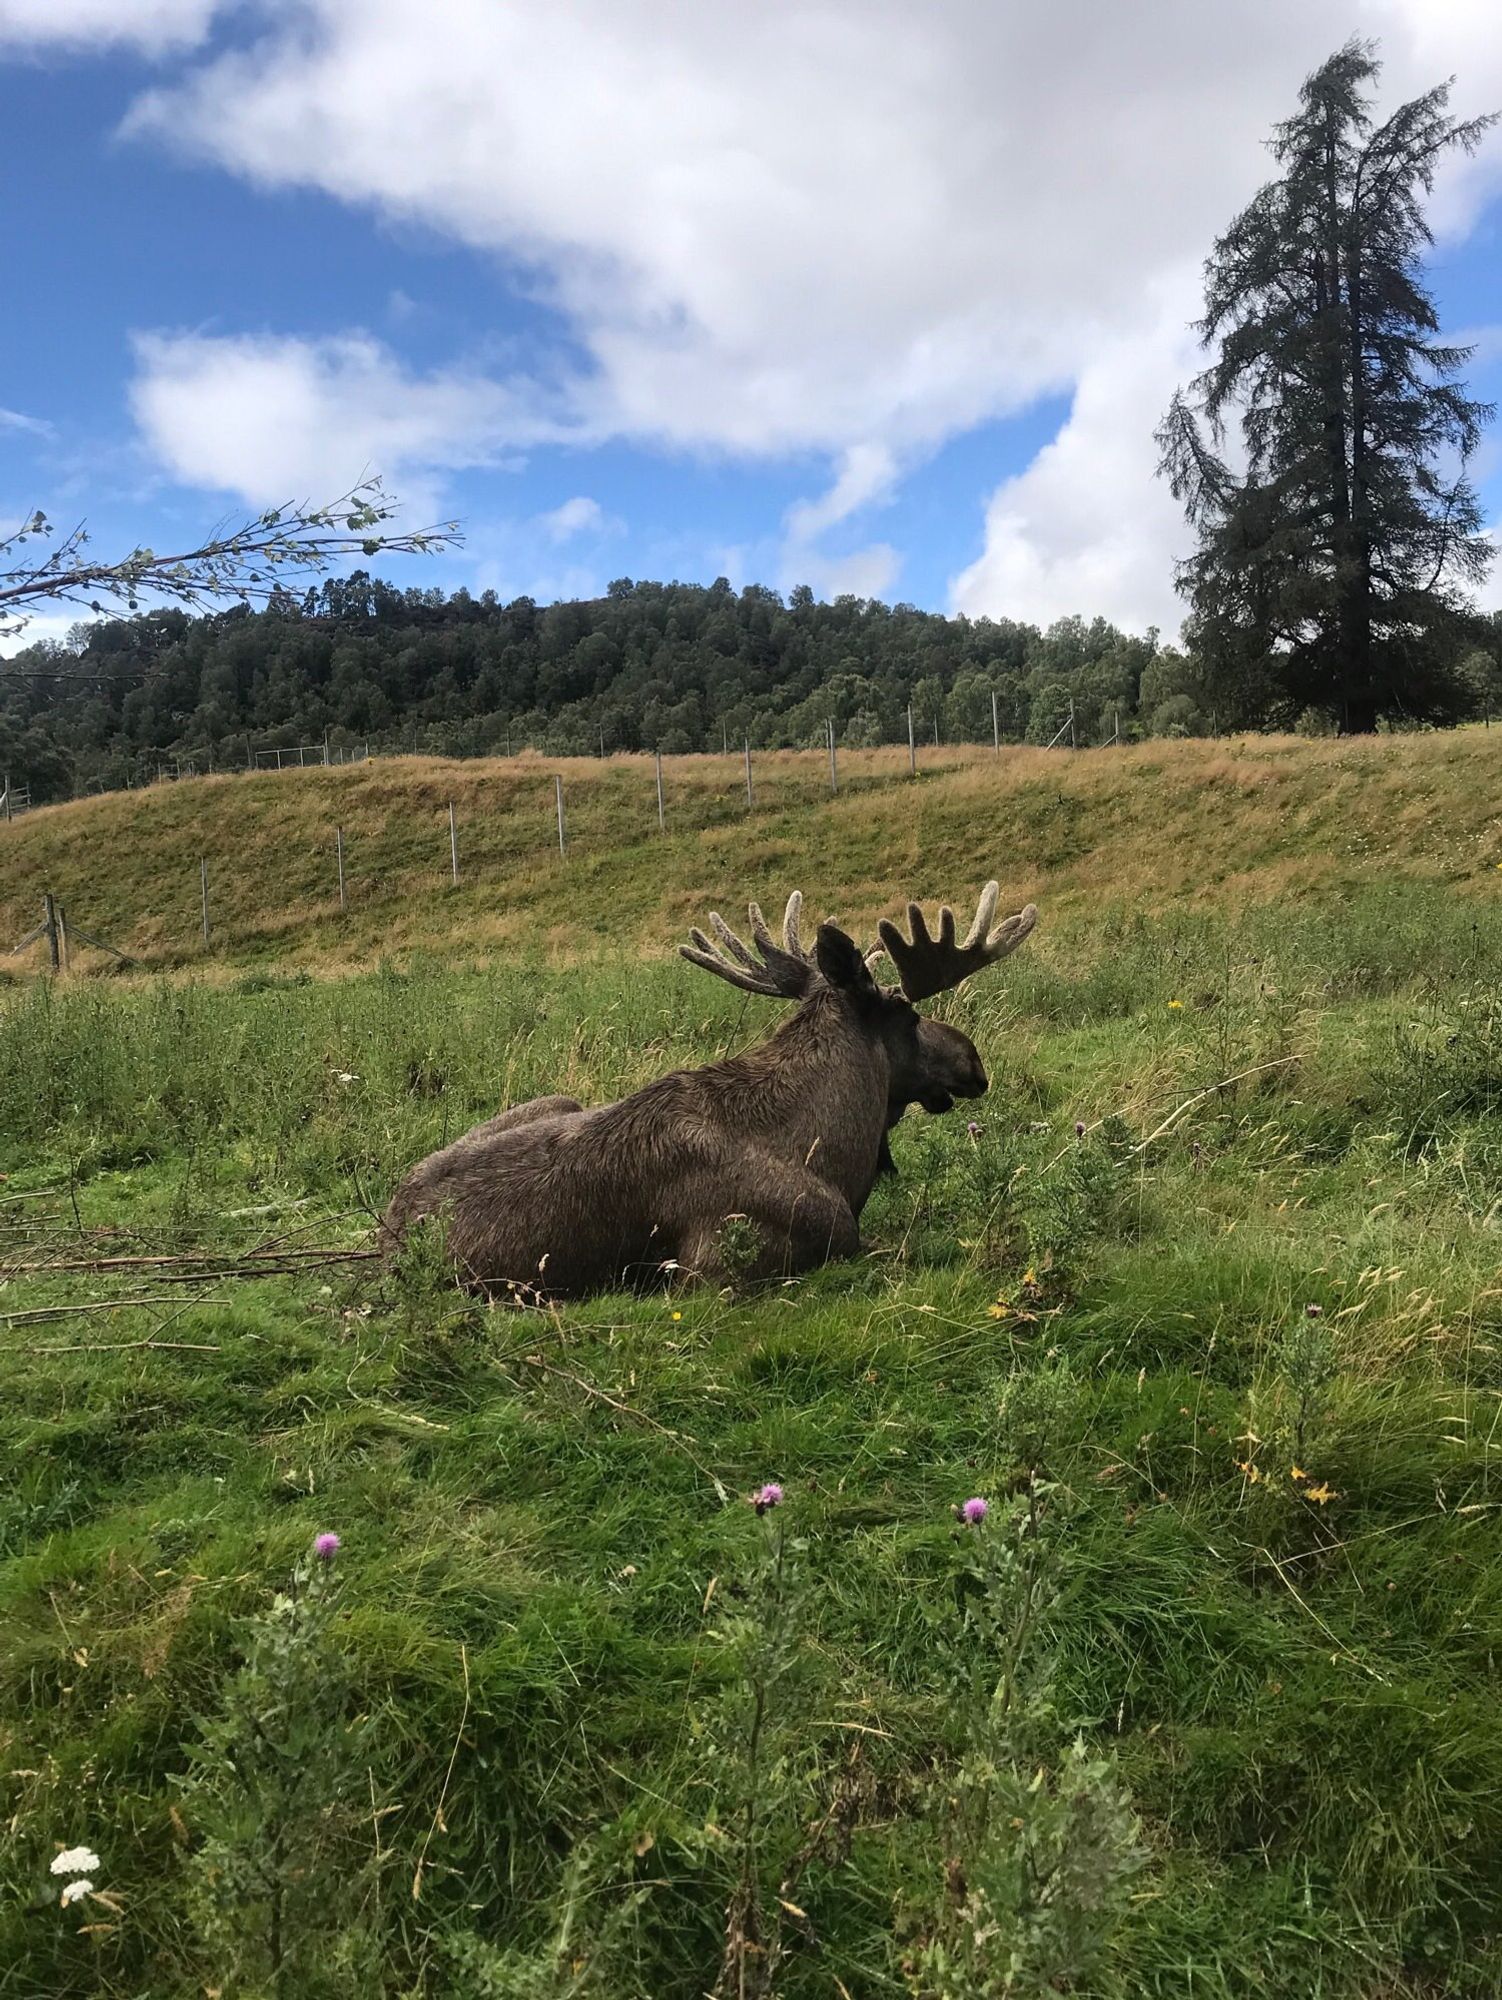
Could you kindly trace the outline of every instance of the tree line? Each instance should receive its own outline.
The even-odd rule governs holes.
[[[1242,722],[1196,655],[1124,632],[1103,619],[1064,618],[1045,629],[1021,621],[954,617],[847,596],[820,603],[805,586],[784,598],[763,587],[615,581],[601,599],[553,603],[392,587],[362,572],[269,603],[198,617],[172,607],[78,628],[72,643],[38,642],[0,670],[0,766],[37,801],[138,781],[164,756],[243,766],[250,747],[360,739],[376,750],[474,756],[533,748],[552,755],[651,750],[680,755],[741,744],[772,748],[820,745],[832,720],[841,743],[855,747],[905,741],[909,705],[920,741],[990,741],[994,721],[1005,741],[1046,743],[1068,727],[1079,745],[1151,735],[1197,735]],[[1467,691],[1456,713],[1481,713],[1502,675],[1502,614],[1487,628],[1491,650],[1457,665]],[[1287,704],[1266,719],[1296,724],[1301,714]]]

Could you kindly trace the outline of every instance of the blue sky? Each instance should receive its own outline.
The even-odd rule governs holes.
[[[1184,530],[1153,472],[1152,424],[1193,359],[1187,335],[1204,250],[1266,171],[1260,143],[1310,68],[1353,31],[1382,37],[1386,102],[1457,72],[1457,110],[1502,105],[1502,26],[1478,0],[1228,0],[1153,0],[1122,22],[1079,0],[1039,11],[970,1],[835,0],[817,13],[783,0],[547,0],[0,0],[0,166],[7,189],[0,399],[0,508],[87,519],[101,548],[188,541],[228,513],[290,497],[320,500],[378,469],[419,518],[460,517],[467,546],[432,562],[390,565],[398,577],[548,597],[596,591],[618,574],[791,583],[1044,621],[1070,610],[1174,627],[1171,567]],[[1473,388],[1502,399],[1502,150],[1492,144],[1437,190],[1434,282],[1449,325],[1478,339]],[[1476,469],[1491,518],[1502,516],[1502,457],[1491,439]]]

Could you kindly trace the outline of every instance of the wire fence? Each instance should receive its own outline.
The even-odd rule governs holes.
[[[417,754],[470,762],[530,752],[546,757],[641,755],[713,755],[713,746],[686,747],[680,729],[668,732],[676,746],[664,749],[634,724],[617,724],[615,734],[632,740],[613,740],[609,725],[593,725],[582,741],[567,727],[528,732],[485,718],[478,722],[407,723],[383,740],[353,738],[350,731],[331,726],[317,742],[286,742],[284,729],[270,731],[265,739],[241,732],[210,745],[122,752],[106,775],[92,775],[81,788],[89,792],[138,788],[194,777],[361,763],[376,759]],[[722,755],[783,749],[869,749],[906,747],[912,769],[925,748],[977,747],[988,742],[996,750],[1024,739],[1003,724],[1001,694],[990,690],[988,718],[984,706],[961,727],[910,705],[881,719],[869,711],[824,721],[786,741],[787,718],[778,712],[718,725]],[[1073,698],[1062,688],[1047,725],[1055,732],[1037,747],[1106,747],[1122,738],[1120,710],[1092,711],[1089,720],[1077,715]]]
[[[294,875],[310,921],[323,922],[387,893],[395,846],[403,873],[420,881],[430,852],[434,877],[453,888],[549,848],[566,863],[577,845],[571,807],[582,806],[589,853],[597,852],[599,780],[549,772],[539,758],[523,780],[531,800],[512,792],[505,815],[504,862],[496,850],[496,813],[473,795],[444,799],[435,827],[430,790],[412,814],[399,810],[353,830],[337,823],[258,871],[279,886],[276,900],[285,909],[284,886]],[[910,732],[906,756],[893,759],[891,746],[865,746],[848,753],[830,724],[817,763],[804,751],[756,751],[747,736],[718,777],[705,773],[721,762],[713,753],[690,753],[680,760],[657,753],[608,760],[624,776],[644,765],[639,835],[665,838],[672,833],[701,833],[711,825],[812,805],[873,784],[904,786],[935,769]],[[261,918],[246,913],[246,871],[210,834],[223,831],[218,812],[204,805],[205,851],[184,860],[183,895],[166,897],[183,925],[174,944],[137,945],[130,920],[119,910],[86,910],[89,920],[149,957],[215,952],[260,926]],[[134,964],[129,951],[69,921],[59,890],[49,885],[42,893],[41,921],[0,955],[13,960],[31,955],[54,974],[68,971],[70,939]],[[622,799],[613,791],[608,842],[621,839]],[[953,768],[952,756],[979,747],[952,745],[939,768]],[[97,903],[101,900],[86,878],[77,893]],[[227,894],[222,887],[227,871],[238,878]],[[283,758],[282,770],[301,768]],[[672,765],[684,767],[675,781]]]

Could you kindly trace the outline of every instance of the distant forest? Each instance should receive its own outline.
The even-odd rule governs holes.
[[[164,759],[242,768],[258,748],[320,743],[467,756],[533,748],[552,755],[659,749],[672,755],[731,746],[792,747],[822,744],[831,719],[844,746],[905,742],[909,705],[920,741],[990,741],[994,710],[1003,740],[1047,743],[1062,730],[1083,747],[1120,736],[1205,734],[1241,721],[1231,699],[1206,685],[1193,655],[1124,633],[1102,619],[1065,618],[1051,626],[943,615],[846,596],[825,604],[801,586],[786,600],[764,587],[616,581],[601,599],[551,604],[392,587],[361,572],[259,608],[196,617],[173,608],[80,628],[69,645],[41,641],[0,667],[0,768],[36,802],[147,780]],[[1496,637],[1462,662],[1477,716],[1495,703],[1502,672],[1502,613],[1479,629]]]

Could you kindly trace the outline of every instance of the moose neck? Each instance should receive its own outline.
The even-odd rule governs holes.
[[[842,1192],[858,1214],[876,1177],[887,1123],[889,1062],[883,1041],[855,1004],[833,993],[820,993],[807,1003],[766,1042],[723,1067],[736,1071],[747,1085],[757,1127],[770,1147]]]

